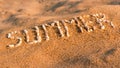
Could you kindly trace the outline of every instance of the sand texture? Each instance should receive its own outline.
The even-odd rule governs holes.
[[[120,35],[120,0],[0,0],[0,68],[120,68]]]

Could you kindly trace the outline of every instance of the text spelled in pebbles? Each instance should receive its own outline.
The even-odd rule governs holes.
[[[18,41],[12,44],[7,45],[7,47],[12,48],[16,47],[21,46],[23,41],[24,41],[22,38],[23,37],[16,37],[13,35],[21,32],[22,32],[23,36],[24,34],[25,42],[28,44],[31,44],[42,43],[42,41],[49,41],[50,40],[49,33],[47,29],[48,28],[52,27],[53,28],[57,28],[55,29],[59,31],[55,33],[57,33],[60,37],[66,37],[64,36],[68,37],[70,36],[70,32],[68,26],[68,24],[76,24],[77,29],[78,27],[79,32],[83,33],[85,31],[89,32],[93,31],[97,29],[105,29],[105,25],[103,24],[107,23],[108,24],[113,28],[115,27],[113,23],[114,22],[112,22],[108,20],[106,20],[106,18],[105,14],[101,13],[97,14],[87,15],[85,15],[77,17],[72,18],[68,20],[67,19],[63,20],[58,20],[54,21],[51,23],[47,23],[37,26],[31,27],[34,28],[34,33],[33,31],[34,35],[34,38],[35,36],[34,40],[30,40],[29,32],[28,29],[24,29],[21,31],[16,31],[10,32],[7,34],[7,38],[11,40],[16,40]],[[45,40],[43,40],[43,39],[40,34],[40,30],[41,30],[44,32],[44,36]],[[40,28],[41,26],[41,29]]]

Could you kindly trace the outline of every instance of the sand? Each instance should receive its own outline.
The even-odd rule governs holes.
[[[120,49],[120,22],[120,11],[120,1],[118,0],[0,0],[0,68],[119,68],[120,66],[120,53],[119,55]],[[108,20],[114,24],[114,28],[110,25],[112,24],[104,23],[106,29],[102,29],[98,28],[94,30],[89,32],[90,31],[84,30],[83,32],[79,32],[77,27],[76,29],[76,23],[70,24],[64,24],[67,26],[65,31],[64,26],[59,27],[61,28],[56,28],[60,25],[50,23],[57,21],[70,20],[73,18],[81,16],[86,20],[89,20],[89,18],[84,17],[84,16],[97,14],[97,13],[101,13],[105,14],[106,18],[106,20]],[[36,37],[36,40],[40,39],[39,36],[41,37],[41,41],[40,41],[36,43],[35,42],[31,44],[26,40],[25,33],[23,32],[25,29],[28,30],[29,38],[30,36],[30,41],[35,39],[33,38]],[[40,26],[45,24],[50,24],[52,26],[47,26],[46,29],[41,27],[39,27],[40,29],[41,30],[33,28],[36,26]],[[12,36],[16,38],[12,39],[14,38],[7,38],[8,33],[10,33],[13,32]],[[14,45],[16,46],[9,47],[10,44],[16,44]],[[19,41],[18,37],[22,39],[21,43]],[[68,31],[69,35],[65,34],[66,31]],[[17,33],[16,35],[14,31],[18,32]],[[47,35],[48,33],[49,37],[48,39]],[[18,43],[21,45],[15,45]],[[95,19],[90,19],[92,21]],[[35,32],[36,29],[36,34]],[[63,37],[62,35],[63,32]],[[67,29],[68,26],[68,30]]]

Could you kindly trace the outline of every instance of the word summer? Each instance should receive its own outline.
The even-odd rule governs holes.
[[[101,13],[97,13],[97,14],[84,15],[72,18],[68,20],[69,19],[61,20],[57,20],[50,23],[45,23],[38,26],[31,27],[35,29],[32,29],[32,32],[34,36],[30,36],[30,34],[29,29],[24,29],[20,31],[16,31],[10,32],[6,35],[8,39],[12,40],[10,41],[15,40],[17,40],[13,43],[12,41],[12,44],[7,45],[7,47],[12,48],[17,47],[22,45],[23,41],[26,41],[24,42],[28,44],[32,44],[41,43],[43,41],[47,41],[50,40],[49,31],[46,29],[55,28],[55,30],[57,30],[56,34],[58,34],[60,38],[61,37],[69,37],[70,35],[69,31],[70,29],[68,26],[69,24],[74,25],[75,23],[75,28],[76,26],[78,31],[79,29],[79,32],[83,33],[84,31],[91,32],[97,29],[105,29],[105,25],[103,24],[107,23],[110,27],[114,28],[115,27],[113,23],[111,21],[107,20],[105,14]],[[43,39],[40,34],[40,31],[42,31],[44,35],[44,40]],[[16,36],[17,33],[20,33],[24,36],[22,37]],[[32,40],[29,38],[34,37]]]

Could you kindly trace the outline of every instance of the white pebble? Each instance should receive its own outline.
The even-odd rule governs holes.
[[[45,33],[45,39],[48,40],[49,40],[49,37],[48,32],[45,25],[43,23],[42,27]]]
[[[69,31],[65,21],[63,19],[62,23],[65,29],[65,32],[68,38],[70,36],[69,33]]]
[[[39,27],[38,26],[34,26],[35,28],[36,36],[36,40],[37,42],[41,42],[41,38],[39,32]]]
[[[29,41],[30,38],[28,34],[28,32],[25,28],[23,31],[25,34],[25,38],[26,36],[25,40],[28,44],[30,40]]]
[[[105,26],[101,26],[101,29],[105,29]]]
[[[12,48],[16,46],[12,44],[7,46],[10,48]]]
[[[63,37],[64,37],[63,31],[62,30],[60,26],[60,22],[58,21],[54,21],[56,24],[59,32],[62,38]]]
[[[14,46],[16,47],[20,46],[22,43],[22,38],[18,37],[17,36],[18,41],[16,45]]]

